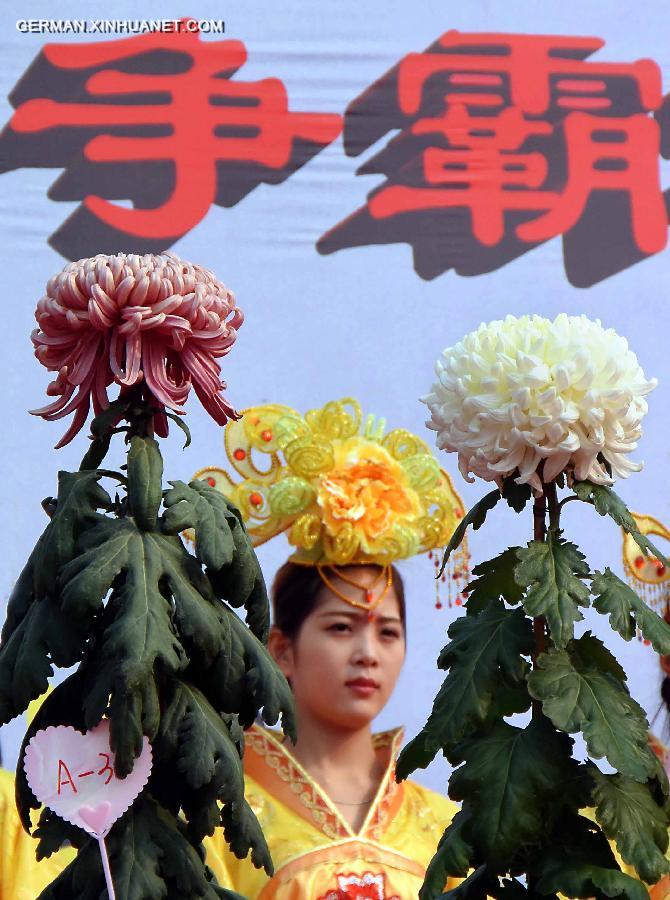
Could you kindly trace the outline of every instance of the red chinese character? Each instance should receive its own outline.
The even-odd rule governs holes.
[[[462,34],[450,30],[423,54],[410,54],[349,105],[345,118],[344,144],[348,154],[356,156],[392,129],[401,131],[359,169],[359,174],[383,174],[387,179],[369,193],[367,204],[322,236],[316,247],[324,254],[349,246],[404,242],[413,248],[415,269],[423,278],[433,278],[450,268],[469,276],[497,269],[544,241],[563,234],[566,272],[573,284],[587,286],[666,247],[669,214],[659,179],[660,127],[668,111],[661,107],[655,120],[650,114],[661,106],[660,68],[650,59],[626,64],[585,59],[604,44],[596,38],[535,35]]]
[[[668,221],[659,175],[660,130],[657,122],[642,114],[621,118],[604,119],[582,113],[572,113],[565,119],[564,126],[567,149],[568,179],[565,188],[547,213],[516,228],[520,240],[532,242],[542,241],[567,231],[575,225],[582,216],[588,200],[595,191],[623,191],[628,195],[634,240],[640,251],[647,255],[659,252],[667,245]]]
[[[272,77],[255,82],[230,81],[230,75],[247,61],[244,44],[235,40],[201,41],[198,34],[185,31],[176,33],[151,33],[126,39],[85,44],[55,44],[44,47],[45,58],[59,69],[76,70],[106,66],[86,80],[86,91],[93,99],[115,98],[113,102],[63,102],[46,99],[30,99],[17,109],[10,123],[16,133],[36,133],[59,127],[148,127],[163,133],[150,136],[97,135],[85,145],[85,157],[95,163],[170,162],[174,168],[174,187],[168,201],[153,209],[124,208],[92,194],[85,198],[85,206],[110,228],[147,239],[173,238],[191,229],[204,217],[217,195],[217,162],[253,163],[276,173],[288,166],[298,141],[324,146],[334,140],[342,129],[339,115],[289,112],[286,89],[281,81]],[[172,74],[132,74],[119,71],[113,65],[154,51],[185,54],[189,61],[185,71]],[[160,100],[147,101],[147,95],[159,96]]]
[[[535,244],[570,230],[580,218],[592,193],[597,190],[621,190],[629,195],[634,240],[644,254],[658,253],[667,244],[667,218],[658,172],[659,134],[658,123],[642,114],[622,119],[603,119],[583,113],[569,113],[564,122],[568,167],[567,184],[561,193],[538,189],[546,179],[549,165],[540,152],[512,153],[531,135],[551,134],[552,127],[549,123],[525,121],[518,109],[511,108],[494,117],[470,116],[462,105],[453,105],[443,118],[417,121],[411,130],[415,135],[441,131],[451,144],[467,148],[462,150],[443,150],[432,146],[422,152],[425,187],[393,186],[381,189],[369,202],[369,211],[374,218],[385,218],[402,212],[463,206],[471,211],[473,235],[483,244],[493,246],[502,240],[505,230],[504,213],[511,210],[547,212],[515,228],[518,239]]]
[[[547,111],[550,104],[552,78],[556,79],[557,105],[565,109],[609,109],[612,100],[605,95],[608,78],[619,77],[632,79],[638,87],[640,103],[645,110],[654,110],[661,102],[661,81],[659,68],[655,62],[645,59],[630,63],[584,62],[584,58],[604,46],[604,40],[588,37],[505,34],[462,34],[452,29],[441,36],[436,47],[442,52],[410,53],[400,62],[398,76],[398,96],[400,109],[409,116],[419,112],[426,81],[437,73],[445,73],[449,79],[449,89],[445,95],[446,104],[456,101],[482,107],[501,107],[505,102],[501,93],[506,81],[509,87],[510,104],[526,114],[539,115]],[[490,92],[470,91],[480,87],[488,88]]]
[[[385,218],[403,212],[464,206],[471,211],[473,233],[482,244],[494,246],[504,237],[504,212],[513,209],[546,209],[552,206],[552,194],[536,190],[505,190],[510,187],[537,188],[543,183],[547,173],[547,162],[540,153],[517,154],[508,152],[521,146],[528,136],[552,133],[551,124],[540,122],[526,122],[518,109],[507,109],[497,117],[471,117],[462,105],[453,105],[442,119],[430,119],[418,121],[411,130],[415,135],[441,131],[452,145],[467,149],[447,150],[431,147],[423,151],[423,173],[427,187],[393,186],[384,188],[370,199],[369,210],[374,218]]]

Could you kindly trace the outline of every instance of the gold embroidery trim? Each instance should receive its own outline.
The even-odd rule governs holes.
[[[296,794],[302,805],[309,810],[313,821],[326,836],[334,840],[342,836],[341,831],[342,822],[336,811],[331,809],[319,788],[288,754],[285,748],[280,744],[276,745],[270,735],[259,730],[248,732],[245,736],[245,741],[265,762],[277,775],[281,780],[289,785],[292,792]]]
[[[382,732],[373,736],[373,745],[376,750],[390,746],[389,764],[381,781],[376,795],[361,829],[360,834],[365,835],[375,840],[380,840],[387,824],[389,810],[397,793],[402,787],[396,783],[395,778],[396,759],[403,739],[403,729],[396,729],[390,731]]]
[[[245,736],[245,741],[296,795],[303,806],[309,811],[313,821],[326,836],[333,840],[343,837],[354,837],[366,835],[379,841],[386,825],[389,809],[400,787],[395,781],[395,761],[403,736],[403,729],[397,729],[373,735],[373,745],[376,750],[391,746],[390,761],[360,832],[357,836],[325,793],[300,765],[272,732],[253,725]]]

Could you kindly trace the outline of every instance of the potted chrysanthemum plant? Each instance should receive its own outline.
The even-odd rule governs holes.
[[[206,269],[169,255],[101,255],[74,263],[50,280],[36,311],[37,327],[32,336],[36,356],[56,377],[47,390],[54,402],[34,413],[51,421],[74,413],[72,424],[57,446],[68,443],[85,424],[92,403],[91,441],[78,472],[59,472],[57,496],[43,504],[51,518],[11,594],[0,646],[0,725],[8,722],[46,691],[55,666],[77,668],[47,695],[27,731],[17,770],[17,805],[25,829],[31,829],[31,810],[40,806],[28,784],[22,763],[26,745],[41,728],[65,725],[86,733],[107,716],[117,777],[128,776],[147,736],[153,747],[153,767],[147,787],[106,838],[118,897],[167,898],[238,896],[219,887],[203,861],[202,839],[220,825],[233,852],[271,870],[271,862],[259,825],[245,799],[242,769],[243,731],[260,712],[268,723],[283,715],[283,728],[292,734],[290,689],[263,646],[268,626],[268,602],[260,569],[238,511],[217,491],[200,482],[163,484],[163,463],[156,436],[167,437],[169,419],[186,431],[180,416],[191,386],[218,425],[237,414],[224,398],[218,359],[229,352],[243,318],[232,293]],[[104,894],[105,879],[94,839],[44,808],[35,831],[38,857],[51,854],[68,839],[79,850],[75,859],[42,894],[41,898],[98,898]],[[116,470],[103,467],[114,437],[127,445],[126,462]],[[179,535],[186,528],[194,530],[194,552],[189,552]],[[231,607],[245,607],[246,626]],[[110,401],[108,388],[120,385],[118,396]]]
[[[458,453],[460,471],[469,482],[476,476],[497,486],[471,508],[449,541],[445,561],[462,540],[468,527],[481,528],[489,511],[501,501],[532,519],[532,540],[477,565],[467,589],[466,615],[453,622],[437,665],[447,673],[425,727],[403,752],[398,767],[399,779],[430,762],[440,750],[454,767],[448,792],[462,807],[446,830],[427,873],[420,900],[442,896],[448,875],[465,879],[445,896],[457,898],[577,897],[646,898],[647,888],[670,870],[667,858],[669,818],[666,772],[647,743],[648,727],[644,712],[629,692],[621,665],[600,639],[576,626],[583,617],[579,609],[592,605],[624,639],[630,640],[638,629],[662,655],[670,652],[670,628],[610,568],[592,572],[580,548],[564,534],[560,516],[569,500],[581,501],[631,534],[643,553],[665,559],[638,530],[631,514],[611,486],[614,479],[640,469],[626,455],[636,447],[647,406],[645,396],[653,389],[624,338],[589,319],[560,315],[553,321],[532,315],[484,324],[444,352],[436,367],[437,380],[426,398],[439,449]],[[582,732],[587,758],[578,759],[570,735]]]

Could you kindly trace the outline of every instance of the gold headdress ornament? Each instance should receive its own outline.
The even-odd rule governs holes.
[[[240,509],[255,547],[284,531],[295,549],[291,561],[317,567],[324,582],[349,603],[372,611],[391,585],[391,563],[445,545],[464,513],[464,504],[425,442],[408,431],[398,428],[384,435],[385,421],[368,415],[363,423],[360,405],[348,397],[309,411],[303,416],[287,406],[265,405],[246,409],[240,421],[229,421],[224,430],[225,453],[239,480],[235,480],[227,470],[211,465],[195,475],[221,491]],[[378,595],[333,567],[368,564],[381,565],[380,579],[387,578],[383,591]],[[468,556],[465,541],[444,578],[460,586],[468,573]],[[356,586],[365,594],[361,603],[341,593],[333,583],[333,577]]]
[[[665,615],[668,610],[670,595],[670,572],[661,561],[652,556],[645,556],[630,535],[623,531],[623,565],[628,582],[652,608],[656,609],[661,615]],[[654,535],[670,541],[670,531],[658,520],[651,516],[632,513],[640,533],[647,535]]]
[[[625,573],[630,586],[670,624],[670,572],[662,562],[651,555],[645,556],[629,534],[623,531],[623,563]],[[645,535],[653,535],[670,541],[670,531],[658,520],[651,516],[631,513],[640,532]],[[648,744],[670,775],[670,748],[649,730],[648,737]],[[665,679],[670,678],[670,655],[659,655],[659,663]],[[652,726],[664,702],[668,706],[665,694],[662,688],[661,693],[663,701],[652,721]],[[643,638],[638,631],[638,640]],[[644,640],[644,644],[649,644],[649,640]]]

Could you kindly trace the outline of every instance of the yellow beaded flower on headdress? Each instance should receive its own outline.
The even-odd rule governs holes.
[[[652,556],[644,556],[631,535],[623,531],[623,559],[624,569],[627,579],[631,585],[649,605],[656,609],[661,615],[665,615],[668,610],[670,598],[670,572],[663,563]],[[658,520],[651,516],[632,513],[640,533],[657,536],[670,541],[670,531]]]
[[[221,467],[208,467],[195,474],[223,492],[241,511],[255,546],[283,531],[296,549],[291,561],[321,568],[372,563],[387,568],[393,562],[444,546],[463,515],[464,507],[447,474],[442,470],[426,443],[410,432],[399,428],[384,434],[385,422],[369,414],[363,423],[360,405],[347,397],[301,415],[287,406],[267,405],[245,409],[241,421],[230,421],[224,431],[225,451],[238,480]],[[451,575],[455,581],[467,575],[467,548],[463,549]]]

